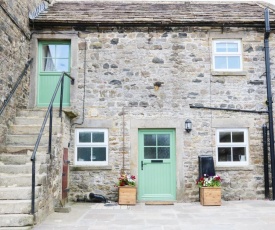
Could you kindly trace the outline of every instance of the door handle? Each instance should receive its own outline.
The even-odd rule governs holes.
[[[143,170],[143,161],[141,161],[141,170]]]

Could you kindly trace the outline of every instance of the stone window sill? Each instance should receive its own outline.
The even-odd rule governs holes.
[[[254,167],[253,169],[253,166],[217,166],[215,167],[216,171],[253,171]]]
[[[221,71],[213,71],[211,72],[212,76],[246,76],[247,73],[244,71],[239,71],[235,72],[231,71],[233,72],[227,71],[229,72]]]
[[[70,166],[70,170],[73,171],[86,171],[101,170],[112,170],[112,166],[108,165],[104,166],[79,166],[73,165],[75,166]]]

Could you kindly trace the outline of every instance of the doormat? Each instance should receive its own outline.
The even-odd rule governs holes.
[[[145,205],[174,205],[174,202],[168,201],[148,201],[150,202],[145,202]]]

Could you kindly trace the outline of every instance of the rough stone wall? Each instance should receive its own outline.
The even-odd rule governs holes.
[[[30,34],[28,13],[33,11],[43,0],[30,0],[26,1],[6,0],[2,0],[0,3],[7,12],[7,13],[0,7],[0,81],[0,107],[11,90],[17,79],[23,70],[29,57],[29,38]],[[14,117],[17,108],[26,108],[28,103],[29,87],[29,73],[23,79],[12,99],[1,116],[0,123],[0,142],[1,144],[5,143],[5,134],[10,123]],[[20,28],[19,29],[10,18],[11,16]]]
[[[37,207],[38,207],[36,215],[36,222],[38,223],[45,219],[48,215],[54,212],[54,208],[61,207],[65,205],[65,203],[62,199],[62,178],[63,178],[62,174],[63,164],[64,164],[63,159],[64,148],[67,148],[70,137],[69,131],[70,129],[70,120],[68,116],[63,112],[62,117],[62,121],[60,121],[60,125],[58,125],[58,129],[54,133],[53,137],[52,150],[52,156],[50,156],[46,153],[42,153],[47,155],[47,162],[45,163],[47,168],[47,174],[42,183],[41,189],[39,195],[39,199],[37,199]],[[54,123],[59,122],[60,118],[58,117],[56,112],[54,116]]]
[[[117,194],[113,186],[116,182],[122,165],[123,135],[122,110],[125,106],[125,152],[126,172],[131,171],[130,165],[131,151],[130,135],[131,119],[139,119],[176,118],[183,123],[188,118],[192,120],[193,130],[189,133],[184,133],[182,142],[184,147],[181,151],[177,153],[182,161],[183,168],[176,168],[183,177],[183,186],[177,189],[183,201],[198,201],[198,189],[196,185],[196,180],[198,176],[198,155],[209,154],[215,158],[215,141],[216,123],[222,124],[226,127],[249,127],[249,167],[216,168],[217,173],[223,177],[223,198],[227,200],[250,199],[264,199],[263,157],[262,150],[262,126],[267,120],[267,115],[249,113],[191,109],[188,104],[225,108],[253,110],[266,110],[266,92],[263,41],[263,33],[250,29],[192,28],[169,28],[165,30],[157,30],[150,28],[123,29],[109,28],[98,31],[87,31],[79,33],[78,52],[78,61],[79,69],[78,73],[76,99],[72,104],[73,108],[81,114],[84,88],[84,68],[86,72],[85,121],[82,127],[100,127],[99,122],[112,121],[109,130],[109,164],[113,170],[88,167],[84,169],[73,167],[70,179],[71,199],[76,199],[77,195],[82,195],[92,192],[104,195],[111,199],[115,199]],[[211,70],[211,51],[212,38],[242,38],[244,69],[245,74],[238,76],[229,75],[217,76]],[[163,82],[158,89],[153,86],[157,82]],[[71,156],[73,162],[74,145],[72,141]],[[271,34],[271,46],[275,44]],[[272,59],[275,51],[271,51]]]

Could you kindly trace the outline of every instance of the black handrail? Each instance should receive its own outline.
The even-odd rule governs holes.
[[[32,185],[31,212],[34,216],[35,210],[35,166],[36,154],[43,132],[49,116],[50,114],[49,131],[48,154],[51,154],[52,131],[52,117],[53,103],[60,86],[61,85],[60,99],[59,112],[59,117],[62,118],[62,111],[63,95],[64,77],[65,75],[71,79],[71,83],[73,86],[74,82],[74,78],[65,72],[62,72],[62,73],[57,84],[54,92],[50,102],[43,122],[34,148],[33,153],[31,157],[32,165]]]
[[[3,105],[1,106],[0,113],[0,117],[2,113],[8,104],[10,100],[15,92],[17,88],[21,82],[23,78],[26,74],[29,67],[33,60],[33,58],[32,58],[28,60],[25,65],[24,69],[18,78],[15,84],[7,97],[4,101]]]

